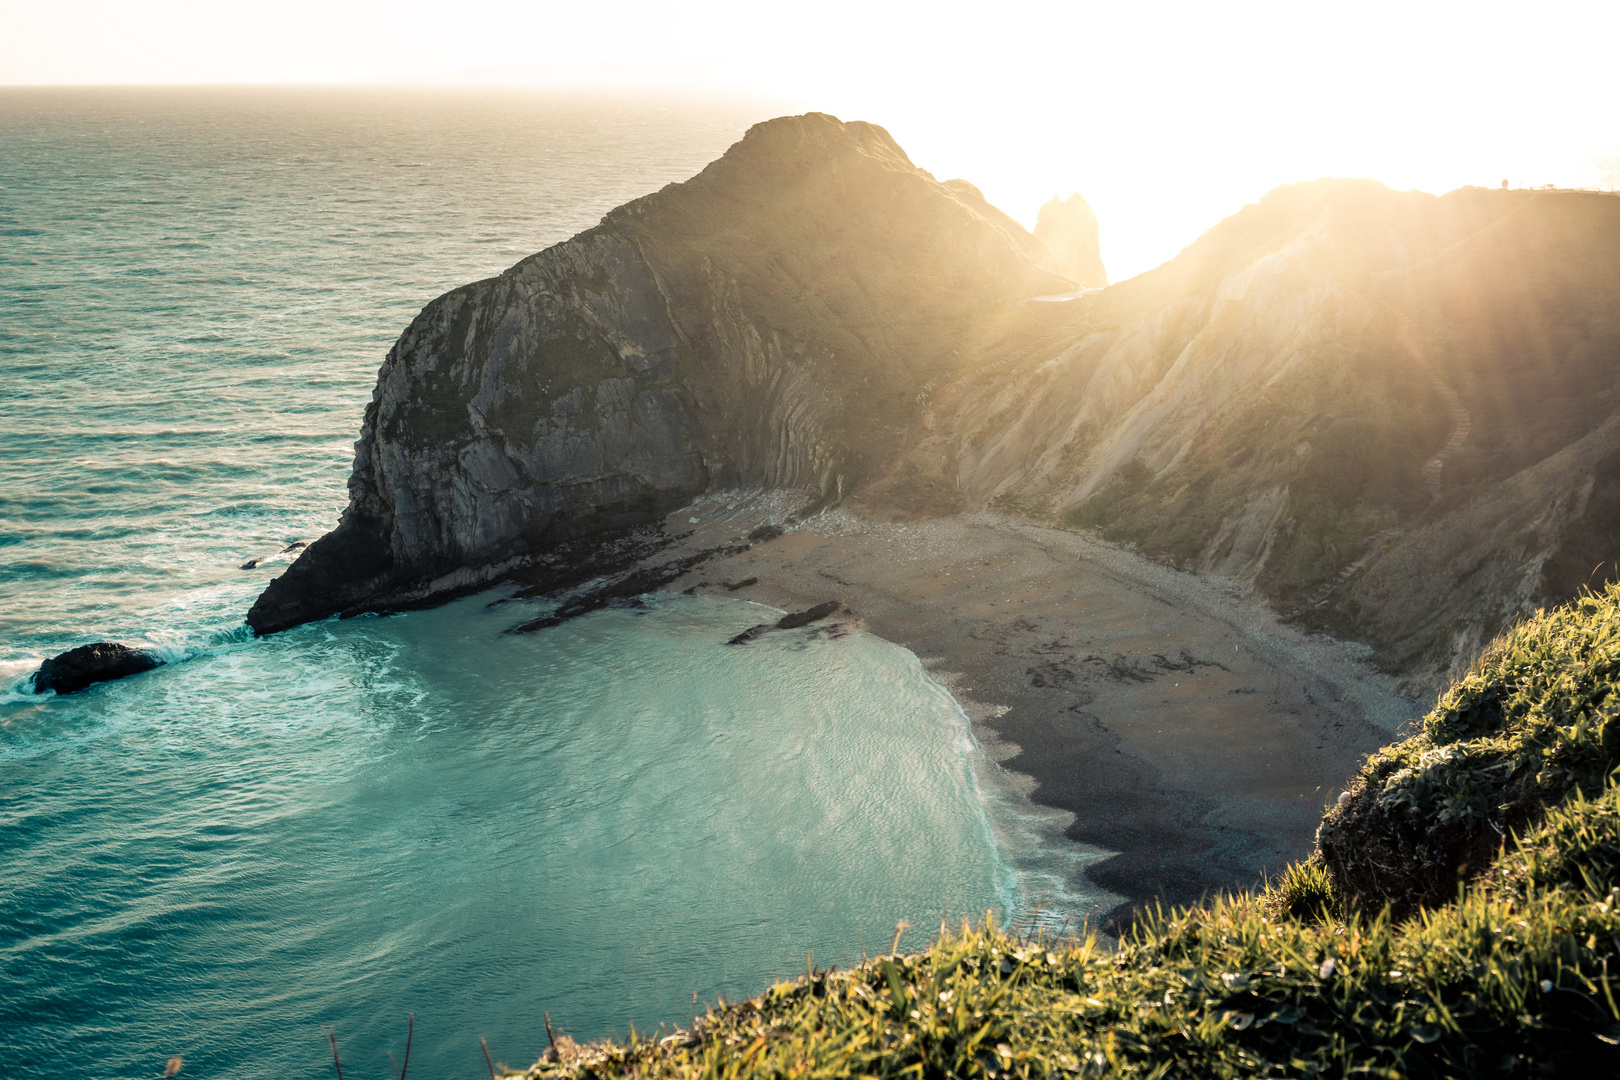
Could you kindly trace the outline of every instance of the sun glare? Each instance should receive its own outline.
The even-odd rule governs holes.
[[[257,8],[158,0],[127,4],[101,0],[2,0],[0,83],[389,82],[576,84],[644,91],[670,86],[759,97],[763,113],[814,108],[887,125],[918,164],[942,176],[964,176],[1015,217],[1030,223],[1046,198],[1079,190],[1100,216],[1105,260],[1115,281],[1163,262],[1220,218],[1282,183],[1330,175],[1370,176],[1396,187],[1440,192],[1469,183],[1608,187],[1620,182],[1620,119],[1607,78],[1620,12],[1614,4],[1564,3],[1534,9],[1508,4],[1109,4],[1017,2],[997,7],[995,17],[956,18],[943,9],[837,0],[811,7],[763,7],[722,0],[676,6],[633,0],[613,8],[472,0],[451,17],[425,0],[290,0],[268,18]]]

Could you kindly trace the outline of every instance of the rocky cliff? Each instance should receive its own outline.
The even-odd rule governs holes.
[[[1021,303],[1029,295],[1072,288],[1072,282],[1037,265],[1051,261],[1039,242],[964,182],[941,183],[913,165],[883,128],[812,114],[762,123],[699,176],[614,210],[598,227],[429,304],[389,352],[365,416],[346,511],[337,530],[312,545],[251,609],[247,622],[261,634],[325,616],[425,603],[491,582],[558,546],[656,521],[694,495],[715,486],[800,487],[834,498],[886,470],[931,390],[959,376],[980,355],[1036,327]]]
[[[1215,227],[1164,267],[1101,290],[1077,292],[1096,253],[1095,220],[1080,198],[1048,204],[1033,236],[962,180],[940,182],[914,166],[882,128],[814,114],[762,123],[698,177],[614,210],[597,228],[429,304],[389,353],[365,417],[343,522],[270,585],[247,618],[263,634],[320,616],[423,604],[490,583],[546,558],[592,569],[596,542],[650,524],[704,490],[745,486],[805,489],[808,500],[850,498],[884,514],[936,514],[983,506],[1097,531],[1180,566],[1244,581],[1293,618],[1371,644],[1412,696],[1433,692],[1510,620],[1615,575],[1620,535],[1620,198],[1597,194],[1466,189],[1438,197],[1351,179],[1284,186]],[[1073,292],[1068,303],[1028,303],[1030,297]]]

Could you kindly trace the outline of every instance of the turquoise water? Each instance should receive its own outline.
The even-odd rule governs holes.
[[[12,711],[0,759],[7,781],[0,808],[5,913],[0,948],[0,1074],[143,1076],[177,1052],[199,1076],[310,1076],[326,1066],[320,1025],[335,1026],[350,1076],[379,1076],[403,1045],[405,1015],[416,1012],[415,1060],[426,1077],[479,1076],[480,1034],[505,1061],[526,1064],[545,1048],[542,1014],[584,1037],[689,1018],[693,1000],[756,994],[773,975],[802,971],[809,949],[823,965],[887,946],[897,918],[928,921],[1006,906],[1014,884],[998,858],[971,772],[966,723],[908,653],[863,634],[834,641],[786,634],[737,649],[723,642],[760,618],[760,608],[739,602],[673,596],[521,638],[501,633],[527,609],[473,598],[431,612],[320,625],[233,646],[66,701]]]
[[[244,90],[236,91],[0,91],[0,928],[0,1077],[147,1077],[182,1053],[186,1076],[301,1077],[329,1069],[321,1025],[335,1027],[349,1077],[385,1076],[416,1013],[412,1076],[482,1076],[481,1034],[499,1060],[527,1063],[544,1047],[543,1013],[580,1038],[686,1020],[693,1002],[758,992],[771,978],[887,945],[899,917],[918,923],[1025,905],[1032,878],[1005,845],[1007,803],[979,789],[967,721],[910,654],[866,635],[779,634],[740,649],[722,643],[763,616],[744,602],[668,596],[521,638],[500,633],[538,608],[477,596],[431,612],[312,625],[257,642],[244,635],[241,615],[282,561],[244,572],[241,562],[330,529],[343,503],[353,440],[382,355],[423,302],[588,226],[614,204],[692,174],[766,113],[753,104],[485,94]],[[99,638],[148,644],[174,662],[150,673],[63,699],[29,695],[23,677],[46,655]]]

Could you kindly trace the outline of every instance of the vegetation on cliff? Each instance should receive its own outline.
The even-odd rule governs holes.
[[[731,1077],[752,1076],[1474,1076],[1613,1075],[1620,1063],[1620,790],[1611,780],[1620,759],[1620,703],[1610,693],[1620,675],[1620,587],[1611,586],[1510,630],[1438,702],[1415,737],[1373,755],[1323,823],[1320,852],[1261,892],[1216,898],[1192,909],[1144,912],[1113,952],[1092,939],[1055,941],[981,925],[943,933],[926,953],[878,957],[851,971],[815,971],[742,1004],[713,1008],[688,1031],[580,1047],[562,1039],[527,1075],[564,1078],[616,1075]]]

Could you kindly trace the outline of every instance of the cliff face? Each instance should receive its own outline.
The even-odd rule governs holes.
[[[1383,663],[1407,676],[1409,693],[1430,692],[1463,670],[1481,646],[1515,616],[1567,598],[1583,583],[1613,577],[1620,537],[1620,399],[1614,380],[1620,357],[1620,199],[1596,194],[1464,190],[1439,198],[1360,181],[1323,181],[1282,188],[1223,223],[1160,269],[1069,304],[1055,342],[994,373],[971,376],[938,396],[936,428],[949,431],[957,483],[966,498],[1093,528],[1185,567],[1246,581],[1295,618],[1375,645]]]
[[[712,485],[808,487],[834,497],[884,469],[932,388],[953,378],[978,354],[1029,331],[1022,298],[1072,286],[1040,265],[1041,244],[966,185],[943,185],[916,168],[882,128],[814,114],[763,123],[696,178],[621,207],[588,232],[525,260],[500,276],[455,290],[428,305],[389,352],[364,419],[346,511],[337,530],[315,543],[263,593],[247,619],[262,634],[322,616],[419,604],[490,582],[561,543],[654,521]]]

